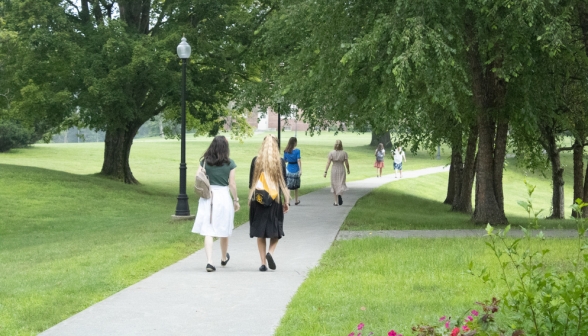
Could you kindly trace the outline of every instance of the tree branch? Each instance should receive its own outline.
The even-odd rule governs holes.
[[[73,3],[73,2],[69,0],[65,0],[69,5],[76,9],[76,10],[79,16],[80,13],[80,10],[78,6]]]

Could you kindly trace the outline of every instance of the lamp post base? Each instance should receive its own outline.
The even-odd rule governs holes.
[[[173,215],[171,216],[173,221],[178,221],[191,220],[195,220],[195,215],[180,216],[176,215]]]

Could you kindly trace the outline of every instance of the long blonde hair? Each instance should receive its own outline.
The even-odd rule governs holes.
[[[280,188],[285,198],[285,202],[289,203],[289,193],[285,192],[287,188],[284,175],[283,175],[281,155],[279,150],[277,140],[274,136],[270,134],[265,137],[256,159],[254,172],[249,195],[249,199],[252,197],[256,183],[260,177],[262,171],[264,173],[266,178],[270,179],[274,183]]]

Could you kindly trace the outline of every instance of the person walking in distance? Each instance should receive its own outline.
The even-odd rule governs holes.
[[[236,164],[229,156],[230,154],[228,140],[223,136],[215,136],[200,161],[199,171],[204,168],[209,179],[212,197],[208,199],[200,198],[197,212],[192,232],[205,236],[204,242],[207,259],[206,272],[213,272],[217,269],[213,266],[212,255],[213,237],[219,237],[222,257],[221,260],[221,265],[226,266],[230,258],[228,251],[228,242],[234,228],[234,213],[240,209],[239,201],[235,179]]]
[[[250,209],[249,219],[250,223],[250,238],[256,237],[261,263],[259,271],[265,272],[269,268],[275,271],[276,265],[273,256],[278,242],[284,234],[283,226],[284,214],[288,212],[290,198],[285,179],[286,175],[285,162],[281,157],[276,137],[269,135],[264,138],[258,154],[251,162],[249,181],[249,194],[248,201]],[[267,249],[267,241],[269,237],[269,249]]]
[[[348,174],[350,174],[348,158],[348,154],[343,150],[343,146],[341,140],[336,140],[334,148],[328,155],[328,159],[324,175],[325,179],[331,163],[333,164],[331,174],[331,191],[334,195],[335,201],[333,205],[338,206],[343,204],[342,193],[347,190],[345,168],[346,168]]]
[[[295,200],[295,205],[297,205],[301,202],[299,200],[298,189],[300,188],[301,176],[302,172],[301,165],[301,161],[300,150],[296,148],[297,144],[297,137],[291,137],[286,148],[284,152],[284,159],[287,163],[287,167],[286,176],[287,186],[289,190],[294,190]]]
[[[382,174],[382,170],[384,166],[384,162],[385,152],[384,145],[380,142],[375,152],[376,162],[375,160],[374,166],[376,169],[376,176],[381,178]]]
[[[402,165],[403,161],[406,162],[406,157],[404,151],[403,151],[401,146],[398,146],[394,152],[393,157],[394,160],[395,178],[402,178]]]

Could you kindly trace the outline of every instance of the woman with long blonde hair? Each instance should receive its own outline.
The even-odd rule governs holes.
[[[250,188],[248,200],[250,208],[250,238],[257,237],[257,244],[261,261],[260,271],[265,271],[269,268],[275,271],[276,267],[273,255],[279,239],[284,236],[283,225],[284,214],[289,210],[289,192],[287,192],[285,162],[281,157],[276,137],[269,135],[264,138],[258,154],[252,161],[250,169],[249,188]],[[267,250],[267,238],[271,240]]]

